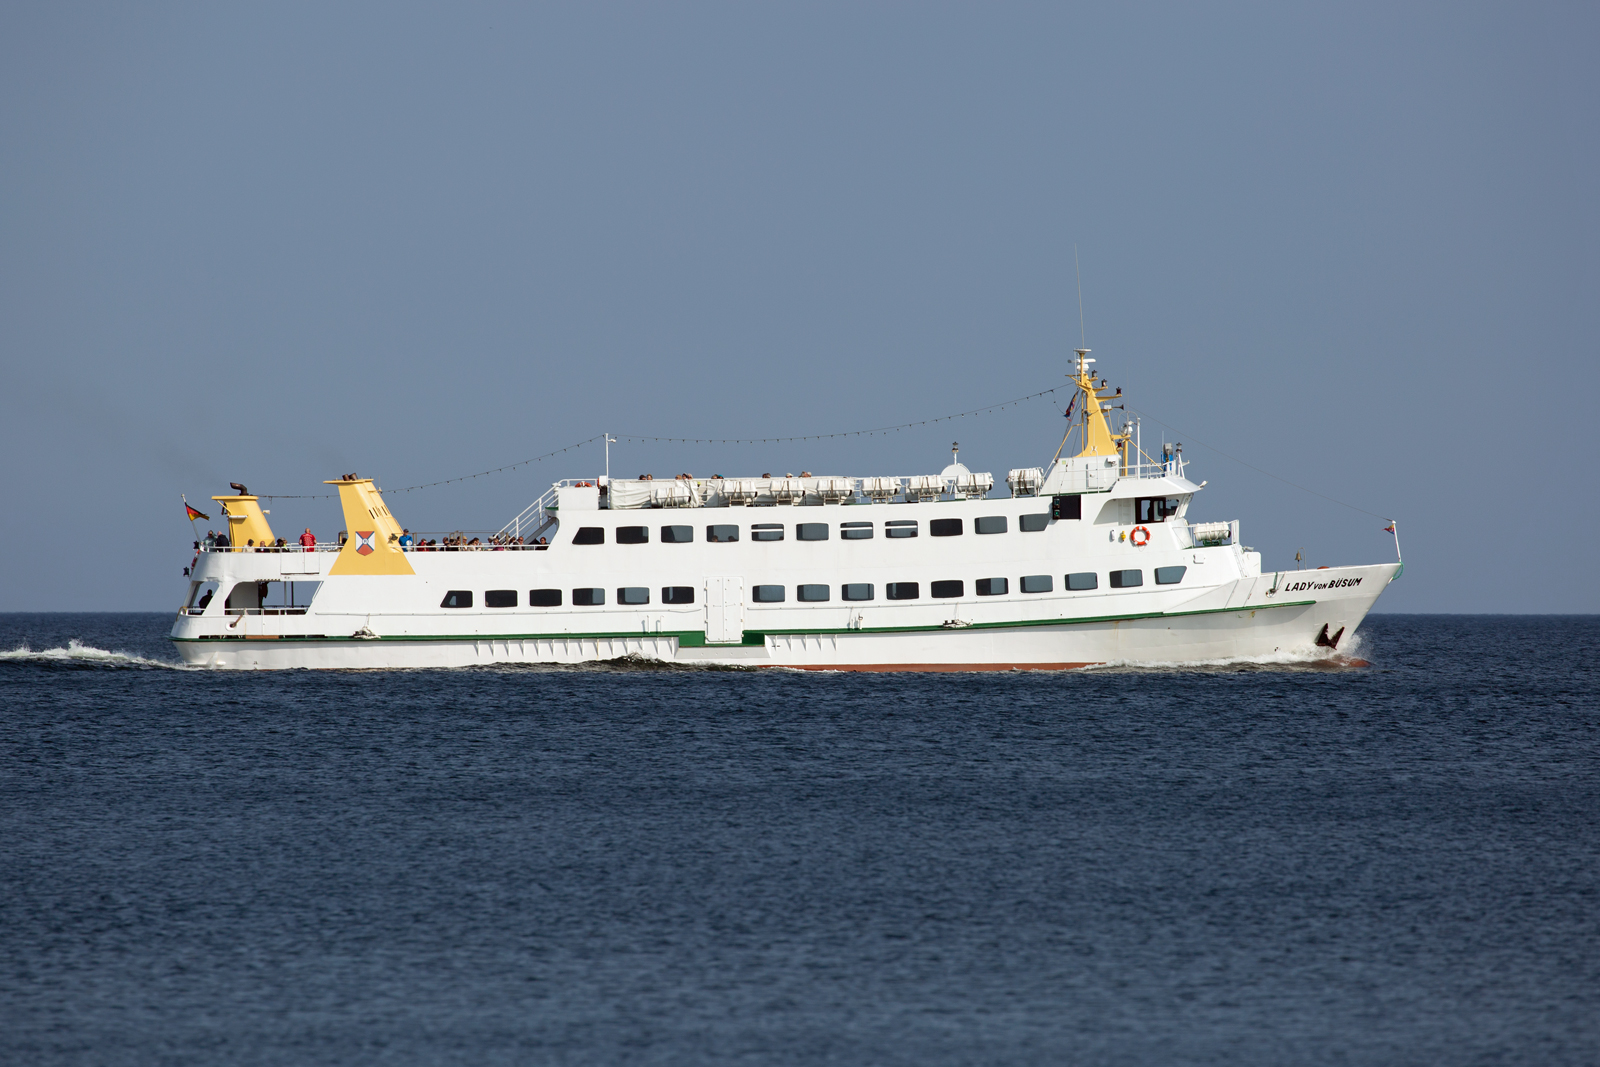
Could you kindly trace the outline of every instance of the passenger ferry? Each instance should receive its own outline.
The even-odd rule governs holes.
[[[1049,465],[1010,470],[998,493],[994,478],[953,461],[937,475],[566,479],[490,537],[441,545],[416,540],[392,515],[372,479],[349,475],[335,481],[348,537],[287,547],[276,538],[256,495],[215,496],[227,517],[226,544],[198,543],[186,597],[170,634],[185,662],[217,668],[431,668],[523,663],[569,664],[635,658],[675,664],[863,671],[1059,670],[1108,663],[1189,663],[1258,658],[1336,656],[1401,566],[1400,562],[1263,573],[1260,553],[1241,543],[1238,521],[1190,522],[1197,486],[1186,475],[1181,445],[1162,444],[1157,458],[1143,453],[1134,419],[1115,431],[1107,420],[1116,399],[1081,348],[1071,375],[1080,412]]]

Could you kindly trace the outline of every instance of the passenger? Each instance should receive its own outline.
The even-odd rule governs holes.
[[[215,547],[217,542],[217,536],[214,530],[209,530],[202,543],[208,551]]]
[[[337,544],[342,549],[348,539],[348,535],[346,531],[340,530],[337,535]]]
[[[543,546],[548,544],[547,538],[543,536],[538,538],[537,544]]]
[[[309,528],[306,528],[304,532],[299,538],[299,542],[304,551],[313,551],[316,544],[316,538]]]
[[[415,544],[415,539],[410,533],[408,529],[404,529],[398,543],[402,551],[410,551]]]
[[[211,601],[213,596],[214,590],[208,589],[195,606],[202,614]]]
[[[286,546],[286,541],[282,538],[278,538],[275,544],[275,548],[280,551]]]
[[[224,549],[230,547],[230,543],[229,539],[225,533],[219,533],[216,537],[214,543],[215,547]]]

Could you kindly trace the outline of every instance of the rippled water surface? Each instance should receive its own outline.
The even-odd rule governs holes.
[[[176,670],[163,615],[7,615],[0,626],[0,1062],[36,1064],[709,1064],[1594,1063],[1600,1060],[1600,619],[1378,616],[1362,630],[1363,669],[1247,665],[1051,674],[869,675],[628,669],[232,674]]]

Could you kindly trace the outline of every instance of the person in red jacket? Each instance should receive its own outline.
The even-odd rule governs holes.
[[[316,539],[308,527],[301,536],[299,540],[304,550],[309,551],[314,550],[316,543]]]

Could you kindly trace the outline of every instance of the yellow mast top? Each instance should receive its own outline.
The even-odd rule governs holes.
[[[1083,395],[1084,445],[1078,457],[1119,455],[1128,438],[1126,433],[1119,435],[1111,433],[1106,417],[1110,403],[1118,394],[1100,392],[1090,365],[1096,361],[1087,359],[1089,348],[1076,349],[1078,359],[1076,372],[1069,375]]]

